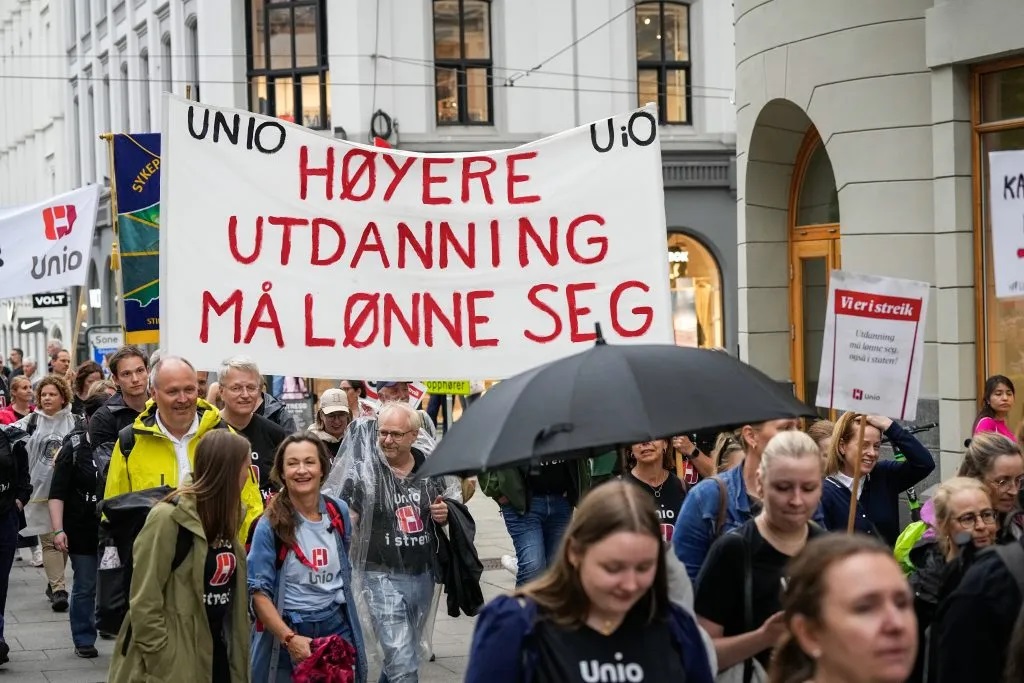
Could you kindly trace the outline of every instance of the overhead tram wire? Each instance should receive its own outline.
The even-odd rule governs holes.
[[[513,86],[497,81],[492,83],[492,87],[555,91],[561,92],[638,94],[637,89],[583,88],[521,84]],[[101,82],[106,79],[101,75],[85,76],[32,76],[16,74],[0,74],[0,80],[59,81],[66,82]],[[378,87],[423,87],[433,89],[436,85],[432,82],[406,83],[379,83]],[[201,79],[201,83],[249,86],[250,80]],[[372,87],[372,83],[331,81],[331,85],[350,87]],[[728,100],[732,97],[725,95],[714,95],[691,93],[690,97],[700,99],[715,99]],[[125,82],[154,82],[154,79],[130,78],[109,78],[110,83]],[[187,85],[193,82],[185,78],[177,79],[171,78],[170,83]],[[161,85],[168,81],[160,81]]]

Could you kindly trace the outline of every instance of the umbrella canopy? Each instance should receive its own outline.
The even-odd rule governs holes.
[[[763,373],[723,352],[667,345],[608,345],[600,341],[593,349],[546,364],[499,383],[473,404],[444,437],[418,472],[425,476],[447,473],[467,473],[561,457],[590,457],[618,446],[700,430],[786,418],[816,415],[813,410]]]

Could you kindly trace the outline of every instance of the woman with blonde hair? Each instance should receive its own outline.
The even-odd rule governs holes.
[[[731,432],[722,432],[717,437],[711,453],[711,456],[715,464],[715,474],[723,473],[737,466],[742,462],[744,454],[743,448],[741,444]]]
[[[1020,512],[1019,495],[1024,485],[1024,453],[1017,442],[994,432],[983,432],[975,435],[971,440],[958,471],[958,476],[974,478],[982,482],[988,488],[993,507],[997,511],[999,531],[996,543],[1010,542],[1024,536],[1024,514]]]
[[[905,571],[909,570],[909,581],[914,593],[914,606],[917,617],[920,646],[913,674],[908,679],[908,683],[919,683],[924,681],[926,650],[924,646],[926,630],[932,623],[941,602],[956,586],[964,568],[955,563],[961,552],[961,546],[968,544],[976,551],[995,544],[997,529],[997,514],[992,505],[988,488],[976,479],[965,477],[954,477],[939,485],[933,500],[935,512],[934,528],[937,533],[929,538],[922,538],[908,551],[899,547],[916,535],[920,536],[920,528],[927,525],[923,522],[912,523],[903,533],[898,544],[897,559],[904,555],[902,562]]]
[[[756,489],[756,480],[765,447],[776,434],[797,428],[797,419],[778,419],[759,423],[744,425],[735,431],[734,438],[740,445],[744,454],[739,464],[718,476],[701,481],[688,492],[673,534],[673,549],[676,555],[685,565],[691,580],[695,580],[713,542],[721,535],[744,524],[755,516],[760,509],[762,502]]]
[[[888,549],[878,541],[861,535],[827,534],[810,542],[805,549],[789,566],[787,586],[782,599],[783,636],[775,648],[769,674],[769,683],[805,683],[812,681],[835,683],[904,683],[913,666],[917,642],[917,632],[910,588]]]
[[[591,491],[582,501],[564,537],[557,558],[546,573],[511,596],[498,597],[484,608],[476,622],[465,681],[469,683],[516,683],[527,680],[537,683],[580,683],[603,680],[641,680],[650,683],[684,680],[688,683],[711,683],[713,676],[696,622],[680,607],[669,601],[665,551],[653,502],[637,485],[613,480]]]
[[[894,546],[900,533],[899,494],[926,478],[934,469],[935,463],[930,452],[913,435],[889,418],[848,412],[841,416],[835,426],[825,467],[825,480],[822,498],[825,525],[830,531],[847,529],[856,462],[859,461],[860,478],[858,487],[854,530],[876,536],[890,547]],[[884,434],[894,447],[905,455],[905,461],[881,460],[881,441]]]
[[[810,521],[818,506],[822,484],[822,464],[817,445],[803,432],[791,431],[776,435],[765,448],[757,475],[757,489],[764,508],[757,516],[736,530],[719,538],[712,547],[697,580],[695,606],[700,624],[714,640],[720,673],[738,666],[746,680],[768,665],[772,647],[782,632],[780,595],[786,564],[804,548],[809,539],[824,532]]]
[[[249,683],[249,628],[245,549],[235,538],[244,518],[242,491],[250,476],[251,449],[247,439],[227,430],[214,430],[201,437],[195,450],[194,469],[182,486],[152,508],[133,545],[133,567],[128,612],[119,633],[110,667],[109,682],[172,680],[217,683]]]

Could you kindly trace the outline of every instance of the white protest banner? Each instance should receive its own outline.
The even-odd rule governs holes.
[[[914,420],[916,413],[923,359],[924,325],[930,285],[925,282],[833,271],[831,275],[816,404],[825,408],[881,415],[904,420]]]
[[[989,191],[995,290],[997,298],[1024,297],[1024,150],[989,152]]]
[[[62,289],[73,286],[84,286],[87,280],[90,249],[92,245],[99,193],[99,185],[90,185],[35,204],[9,208],[0,212],[0,299]]]
[[[202,367],[216,367],[226,355],[239,352],[255,357],[266,373],[339,378],[353,374],[387,380],[480,376],[503,378],[593,345],[598,322],[608,343],[669,343],[673,340],[659,137],[653,108],[634,111],[510,150],[432,155],[347,143],[279,120],[168,96],[162,149],[161,240],[161,347]]]

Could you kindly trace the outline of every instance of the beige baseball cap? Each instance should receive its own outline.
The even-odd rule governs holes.
[[[345,392],[342,389],[332,388],[324,391],[320,398],[320,409],[325,415],[340,412],[351,413]]]

